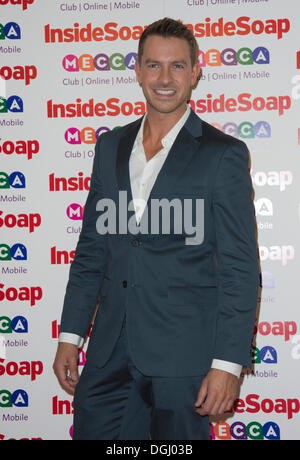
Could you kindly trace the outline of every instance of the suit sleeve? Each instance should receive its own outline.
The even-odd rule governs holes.
[[[102,187],[100,177],[100,149],[101,137],[99,137],[96,144],[95,151],[95,155],[91,179],[90,189],[85,206],[81,232],[79,238],[77,245],[74,259],[71,266],[64,301],[61,323],[60,332],[76,334],[81,337],[85,337],[88,331],[94,313],[103,279],[107,255],[107,241],[105,236],[97,233],[96,226],[97,217],[96,206],[98,200],[102,198]]]
[[[256,228],[255,211],[252,196],[253,190],[248,167],[249,163],[249,156],[247,148],[243,142],[235,140],[225,150],[220,161],[213,189],[213,207],[217,247],[218,283],[218,307],[214,358],[233,362],[249,368],[251,367],[251,348],[256,315],[260,276],[256,235]]]

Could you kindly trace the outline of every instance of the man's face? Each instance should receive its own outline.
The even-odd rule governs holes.
[[[191,87],[195,85],[199,74],[200,68],[198,63],[192,68],[189,44],[186,40],[173,37],[169,38],[165,38],[158,36],[150,36],[145,40],[143,55],[140,63],[136,62],[136,72],[138,80],[142,87],[144,94],[149,106],[156,111],[165,114],[183,110],[186,106]]]

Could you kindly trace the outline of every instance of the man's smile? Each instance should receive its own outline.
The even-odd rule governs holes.
[[[176,91],[175,90],[167,89],[154,89],[155,94],[159,95],[160,96],[171,96],[175,95]]]

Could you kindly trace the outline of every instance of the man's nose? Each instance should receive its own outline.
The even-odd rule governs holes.
[[[167,86],[172,80],[170,68],[167,66],[162,66],[159,78],[160,82],[165,86]]]

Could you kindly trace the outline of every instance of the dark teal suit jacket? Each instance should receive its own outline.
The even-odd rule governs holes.
[[[101,212],[96,211],[97,202],[105,197],[114,200],[118,217],[119,205],[119,190],[127,191],[127,203],[132,199],[129,172],[129,158],[141,123],[140,119],[118,130],[100,135],[96,145],[90,192],[87,199],[82,228],[66,291],[60,331],[86,336],[98,300],[100,300],[86,358],[101,368],[108,361],[120,332],[125,314],[129,348],[133,360],[137,368],[146,375],[159,376],[188,376],[206,374],[214,358],[238,363],[251,368],[251,347],[256,313],[259,283],[259,271],[254,204],[252,200],[252,186],[248,168],[249,158],[247,147],[243,142],[225,134],[203,121],[192,111],[169,153],[153,187],[148,203],[153,199],[204,199],[204,240],[198,245],[185,245],[186,232],[165,234],[160,227],[160,234],[114,234],[100,235],[95,228]],[[142,222],[150,213],[150,206],[142,218]],[[170,230],[174,229],[175,222],[171,218]]]

